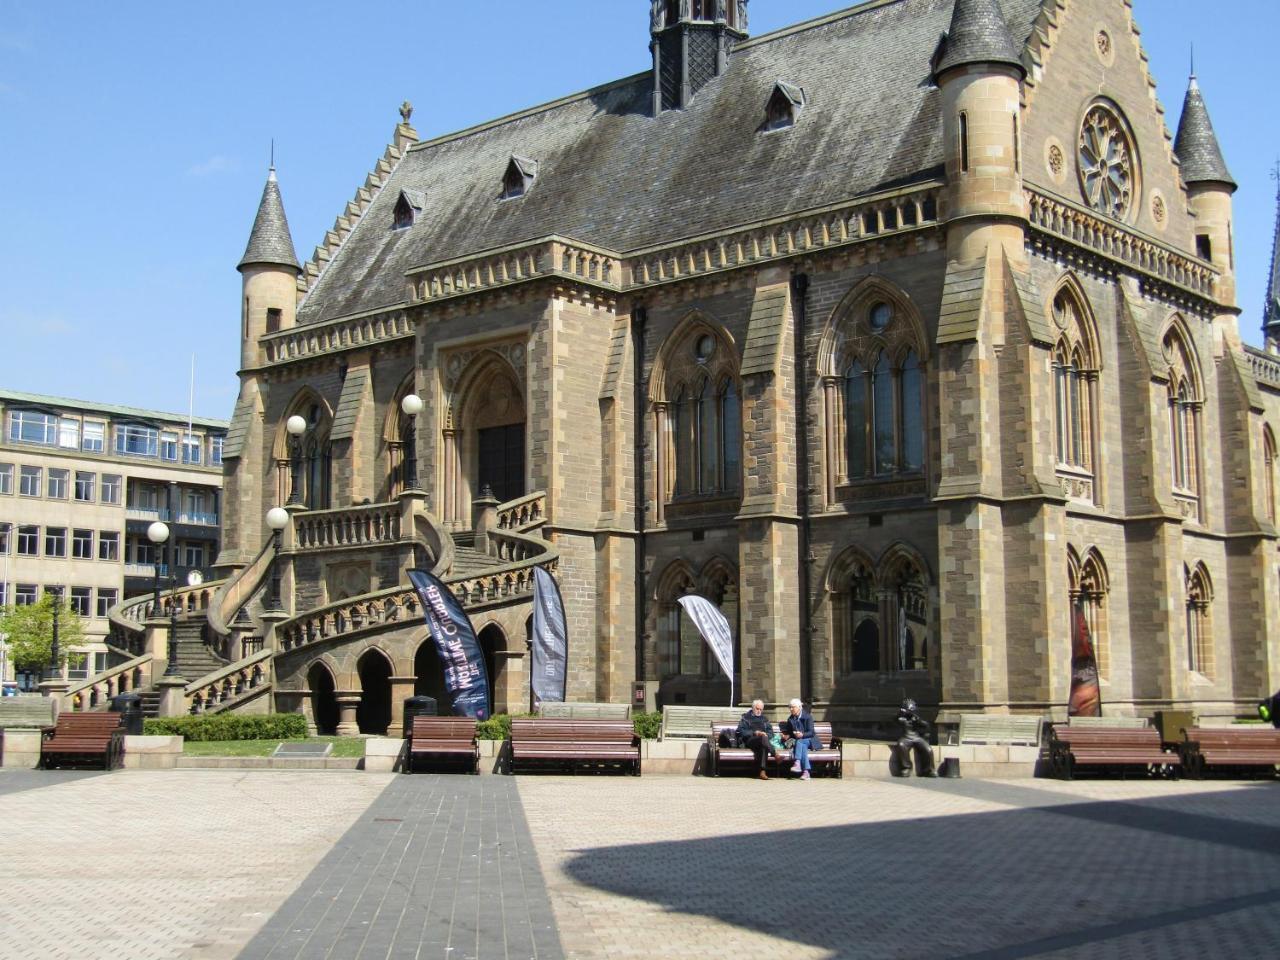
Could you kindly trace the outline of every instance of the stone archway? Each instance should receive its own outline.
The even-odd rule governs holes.
[[[443,502],[442,519],[453,528],[469,529],[472,521],[470,503],[488,486],[501,503],[521,496],[528,491],[527,408],[523,378],[513,364],[513,358],[493,349],[484,349],[469,358],[450,389],[444,427]]]
[[[317,734],[322,735],[332,735],[336,734],[340,718],[333,675],[322,662],[315,662],[308,672],[308,687],[311,692],[311,711]]]
[[[393,671],[391,662],[380,650],[370,649],[363,654],[356,665],[361,685],[361,695],[357,713],[357,724],[361,733],[385,735],[391,723],[391,678]]]
[[[500,674],[505,668],[505,660],[497,655],[506,650],[507,644],[504,632],[497,624],[490,624],[480,631],[478,638],[483,656],[488,681],[489,699],[488,707],[491,716],[495,710],[496,694],[503,679]]]
[[[414,673],[415,677],[414,692],[415,696],[427,696],[436,700],[439,715],[450,715],[452,711],[452,701],[445,685],[444,668],[432,637],[427,636],[419,646],[416,652],[414,662]]]

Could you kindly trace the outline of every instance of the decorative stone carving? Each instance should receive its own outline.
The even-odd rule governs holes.
[[[1123,221],[1130,211],[1137,186],[1137,172],[1131,140],[1125,125],[1116,112],[1100,102],[1094,105],[1086,114],[1079,137],[1078,151],[1080,167],[1079,173],[1082,190],[1087,203],[1096,211]]]

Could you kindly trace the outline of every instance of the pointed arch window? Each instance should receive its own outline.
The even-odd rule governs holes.
[[[847,478],[857,480],[923,472],[925,459],[924,386],[923,369],[916,351],[909,348],[897,365],[892,362],[887,350],[881,350],[869,371],[856,356],[844,371],[844,413]]]
[[[860,360],[855,360],[848,368],[845,379],[845,414],[847,426],[847,442],[848,476],[852,479],[860,479],[868,476],[867,439],[867,429],[869,405],[867,396],[869,379],[865,368]]]
[[[923,471],[924,457],[923,378],[918,357],[915,351],[909,351],[902,364],[900,390],[901,408],[902,469],[908,472]]]
[[[1201,563],[1196,568],[1188,572],[1186,587],[1186,624],[1188,667],[1191,671],[1212,680],[1215,674],[1214,652],[1210,612],[1212,597],[1212,591],[1208,573]]]
[[[1182,503],[1184,515],[1199,519],[1200,411],[1201,405],[1199,364],[1180,324],[1175,322],[1165,335],[1162,346],[1165,360],[1168,364],[1168,408],[1170,469],[1174,496]]]
[[[698,474],[697,493],[708,494],[715,492],[720,471],[720,465],[718,453],[716,416],[717,412],[715,400],[709,382],[703,381],[695,398],[695,415]]]
[[[1276,496],[1277,492],[1276,471],[1277,454],[1275,437],[1270,428],[1264,425],[1263,430],[1263,451],[1264,469],[1263,486],[1265,515],[1270,522],[1274,524],[1277,518],[1277,507]]]
[[[1110,677],[1110,649],[1106,602],[1109,589],[1106,568],[1100,555],[1092,549],[1080,567],[1073,589],[1072,603],[1079,604],[1082,609],[1089,631],[1100,678]]]
[[[741,409],[736,387],[732,379],[727,379],[722,387],[719,398],[719,423],[722,428],[720,457],[721,463],[720,489],[729,492],[735,492],[740,488],[741,466]]]
[[[1097,358],[1092,325],[1077,297],[1066,288],[1055,296],[1053,303],[1053,319],[1061,332],[1052,357],[1054,389],[1055,447],[1059,469],[1074,477],[1093,474],[1095,460],[1094,453],[1093,430],[1095,386],[1097,375]]]

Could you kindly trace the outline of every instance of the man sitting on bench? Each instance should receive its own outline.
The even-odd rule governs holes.
[[[764,704],[762,700],[757,699],[752,702],[751,710],[743,714],[736,731],[736,735],[740,745],[751,749],[756,758],[759,780],[769,780],[766,770],[767,756],[777,753],[770,739],[774,732],[772,724],[764,715]]]

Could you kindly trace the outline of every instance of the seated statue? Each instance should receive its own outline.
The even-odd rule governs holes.
[[[897,719],[903,727],[903,736],[892,746],[891,772],[900,777],[910,777],[912,769],[912,753],[915,758],[914,766],[917,777],[936,777],[933,754],[928,739],[931,725],[920,716],[916,702],[911,699],[905,699],[899,709]]]

